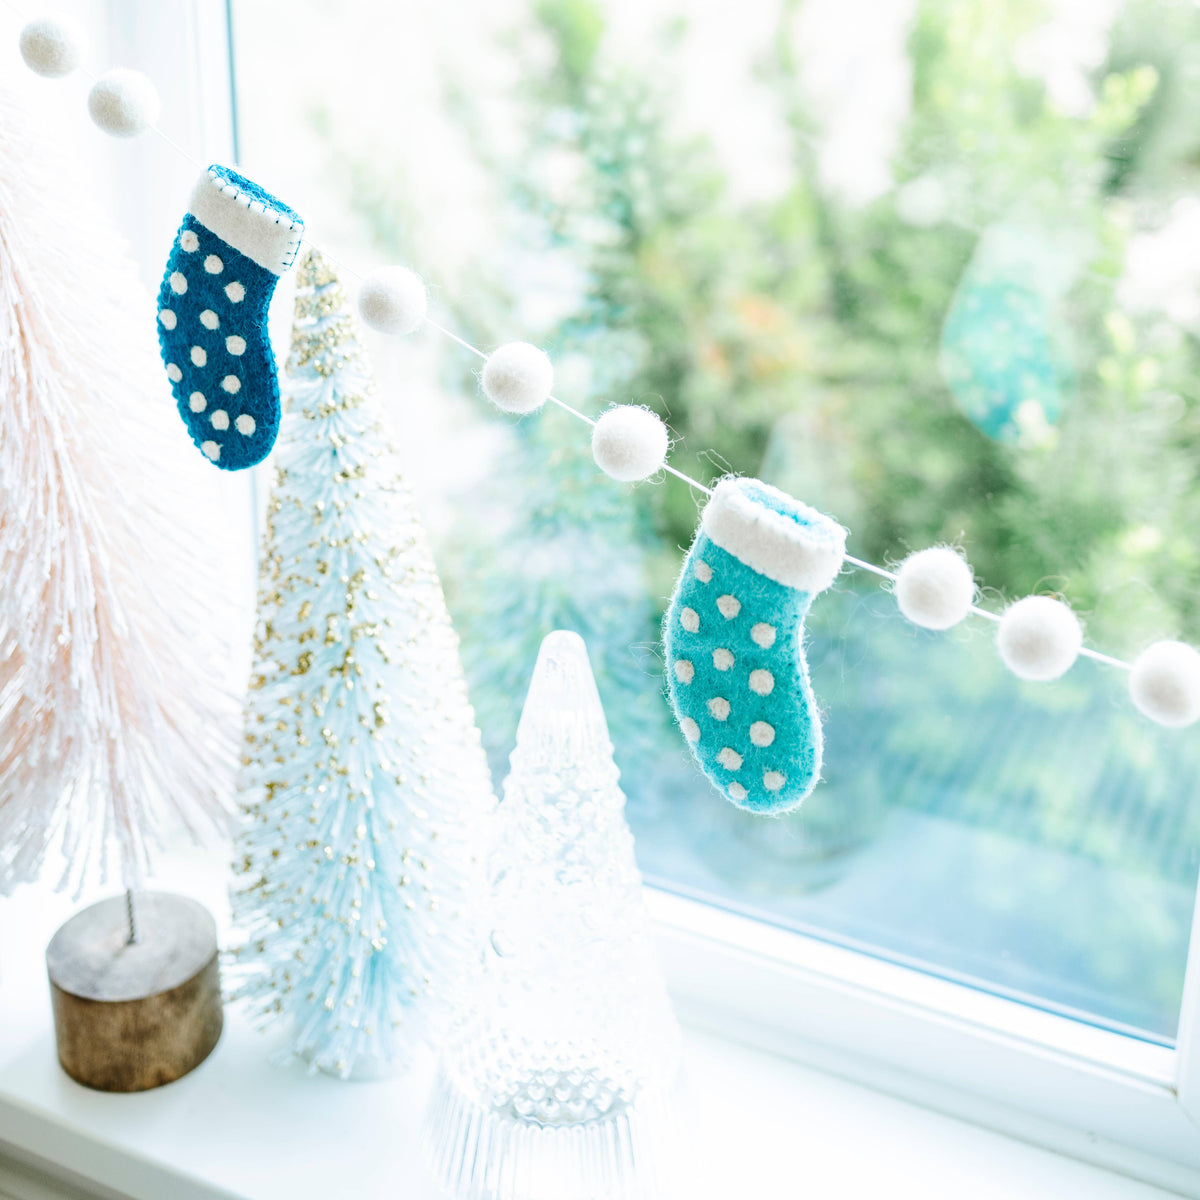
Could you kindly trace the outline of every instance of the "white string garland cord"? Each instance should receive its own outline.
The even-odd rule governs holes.
[[[895,572],[847,553],[844,563],[892,583],[903,614],[915,624],[932,629],[948,629],[970,613],[1000,625],[1002,658],[1013,672],[1026,679],[1048,679],[1060,677],[1079,655],[1119,669],[1131,671],[1131,663],[1080,644],[1082,633],[1077,619],[1065,603],[1047,596],[1026,597],[999,614],[973,603],[976,589],[970,567],[957,551],[949,547],[935,547],[911,554]],[[1163,673],[1172,674],[1172,668],[1163,664],[1165,647],[1177,646],[1191,653],[1179,656],[1183,669],[1174,683],[1179,693],[1176,703],[1166,702],[1176,719],[1166,720],[1133,695],[1142,712],[1163,724],[1189,724],[1200,715],[1200,654],[1182,643],[1163,642],[1151,647]],[[645,478],[661,469],[708,496],[714,489],[665,462],[666,426],[655,416],[661,433],[648,422],[631,425],[626,446],[609,452],[624,459],[657,457],[654,468],[632,478]],[[526,343],[509,344],[489,355],[427,316],[424,323],[484,361],[483,388],[499,407],[524,414],[542,405],[515,409],[491,396],[487,383],[489,363]],[[541,403],[551,402],[597,431],[613,414],[650,411],[630,404],[613,406],[596,421],[547,391]],[[601,468],[609,471],[593,439],[593,452]],[[1018,649],[1004,649],[1020,628]],[[1051,609],[1024,607],[1031,601],[1045,602]],[[948,567],[947,559],[961,564],[961,572]],[[661,439],[664,449],[662,456],[652,446]],[[1184,721],[1180,710],[1195,714]],[[965,573],[965,588],[959,575]]]
[[[844,563],[891,583],[902,614],[916,626],[944,631],[971,614],[997,624],[997,648],[1008,669],[1023,679],[1045,681],[1061,677],[1080,655],[1130,673],[1129,688],[1134,705],[1147,717],[1164,726],[1181,728],[1200,719],[1200,653],[1185,643],[1167,640],[1150,645],[1132,664],[1082,644],[1081,624],[1065,602],[1048,596],[1025,596],[998,614],[975,603],[976,587],[971,567],[955,548],[940,545],[912,553],[895,572],[847,554]],[[507,343],[489,355],[427,315],[427,292],[421,278],[404,266],[386,265],[365,276],[315,245],[319,252],[360,284],[359,309],[365,324],[384,333],[404,335],[426,325],[482,360],[481,385],[488,398],[504,411],[524,416],[550,402],[592,428],[593,455],[598,466],[617,481],[632,482],[666,472],[707,496],[713,490],[667,462],[670,440],[666,425],[652,411],[635,405],[614,405],[595,420],[552,394],[553,364],[543,350],[523,342]],[[76,68],[93,83],[88,108],[97,126],[120,138],[150,131],[195,168],[204,169],[202,164],[155,123],[159,111],[153,83],[137,72],[120,70],[98,78],[79,67],[83,41],[81,32],[71,24],[44,17],[24,25],[19,49],[29,69],[47,78],[61,78]],[[25,19],[11,0],[1,0],[18,18]]]

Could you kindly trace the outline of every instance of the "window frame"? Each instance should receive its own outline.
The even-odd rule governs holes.
[[[1174,1049],[1104,1029],[740,913],[681,890],[653,884],[645,889],[668,981],[681,1021],[1159,1186],[1200,1197],[1200,888],[1195,905],[1178,1034]],[[130,61],[166,61],[183,41],[191,47],[187,69],[175,74],[171,95],[194,112],[188,141],[215,156],[236,156],[236,20],[233,0],[193,0],[161,8],[151,0],[106,0],[116,50],[124,49]],[[153,261],[142,224],[129,231],[145,260]]]
[[[1196,1033],[1200,997],[1200,951],[1195,906],[1178,1039],[1174,1049],[1112,1031],[841,946],[660,887],[650,887],[647,894],[672,995],[685,1022],[1022,1139],[1185,1194],[1200,1196],[1200,1038]]]

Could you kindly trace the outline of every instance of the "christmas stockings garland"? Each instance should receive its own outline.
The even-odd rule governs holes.
[[[823,735],[802,646],[803,620],[813,596],[831,585],[843,563],[846,531],[829,518],[756,479],[726,479],[711,494],[663,625],[670,697],[681,730],[705,774],[730,802],[755,812],[777,814],[796,808],[814,789],[821,769]],[[160,346],[179,410],[197,447],[218,467],[232,471],[254,465],[268,454],[278,433],[280,410],[276,364],[266,332],[267,312],[277,279],[295,261],[304,227],[297,213],[230,168],[213,165],[198,181],[167,263],[159,299]],[[650,434],[657,438],[643,468],[631,472],[602,467],[619,478],[642,478],[662,466],[667,442],[657,417],[645,411],[647,430],[634,429],[639,446]],[[544,379],[530,408],[537,408],[549,395],[551,376],[547,359]],[[494,361],[515,347],[504,347],[485,366],[484,386],[491,396]]]
[[[846,531],[829,518],[758,480],[729,478],[713,490],[666,616],[664,635],[671,705],[686,740],[709,780],[735,805],[767,815],[792,811],[813,791],[821,769],[822,731],[802,646],[804,616],[814,595],[830,586],[845,560],[892,580],[903,615],[920,626],[945,630],[972,612],[998,622],[998,650],[1009,668],[1024,679],[1057,679],[1081,653],[1123,668],[1129,665],[1083,646],[1081,626],[1065,604],[1049,597],[1027,597],[999,615],[975,606],[975,581],[968,563],[947,546],[912,554],[896,574],[844,555]],[[214,165],[200,178],[169,258],[159,298],[160,346],[177,404],[194,442],[216,466],[234,471],[258,463],[269,453],[279,426],[279,387],[265,320],[276,281],[297,256],[304,224],[294,211],[231,169]],[[617,405],[594,421],[552,396],[553,367],[545,353],[523,342],[501,346],[489,356],[462,342],[485,362],[480,380],[487,396],[503,410],[527,415],[550,400],[592,426],[596,465],[618,481],[637,482],[664,470],[702,488],[666,462],[670,434],[656,413],[630,405]],[[1180,642],[1152,645],[1130,668],[1130,692],[1137,707],[1157,722],[1179,728],[1200,718],[1200,654]],[[360,312],[367,324],[383,332],[409,334],[425,320],[425,286],[406,268],[384,267],[367,278],[359,296]]]
[[[1151,644],[1130,664],[1083,645],[1082,628],[1065,603],[1047,596],[1025,597],[1000,614],[976,606],[974,573],[953,548],[935,547],[910,555],[896,573],[844,555],[844,531],[818,513],[755,480],[729,480],[717,486],[673,600],[665,629],[673,709],[705,772],[730,801],[761,812],[783,812],[803,801],[820,770],[821,732],[800,643],[804,613],[814,594],[830,584],[842,560],[893,582],[903,615],[923,628],[946,629],[970,613],[997,623],[997,647],[1006,665],[1022,679],[1057,679],[1081,654],[1129,672],[1129,695],[1140,712],[1163,726],[1181,728],[1200,720],[1200,652],[1172,640]],[[223,469],[242,469],[263,460],[274,442],[279,425],[279,386],[266,328],[267,308],[277,279],[292,265],[300,245],[304,223],[294,211],[230,168],[213,165],[201,177],[169,258],[159,299],[160,349],[181,415],[193,440],[209,460]],[[434,322],[427,323],[485,360],[480,382],[486,395],[504,411],[527,415],[549,400],[591,426],[595,463],[614,479],[633,483],[665,470],[706,493],[710,490],[667,463],[670,435],[658,415],[634,405],[616,405],[594,420],[552,396],[553,365],[543,351],[521,342],[505,345],[488,355]],[[100,129],[123,138],[153,130],[159,102],[152,83],[136,71],[119,69],[97,79],[89,96],[89,112]],[[365,323],[383,332],[406,335],[427,320],[425,285],[405,267],[375,269],[359,292],[359,309]],[[70,24],[45,18],[26,26],[20,48],[28,68],[48,78],[64,78],[79,64],[82,44]],[[731,513],[740,514],[741,532],[730,539],[725,532]],[[812,570],[789,572],[802,547]],[[746,624],[746,597],[752,598],[756,619]]]

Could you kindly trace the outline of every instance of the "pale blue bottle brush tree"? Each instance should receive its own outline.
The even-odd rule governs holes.
[[[483,852],[494,801],[485,755],[468,698],[453,628],[426,535],[381,424],[381,407],[341,284],[325,260],[311,251],[298,269],[295,327],[283,385],[287,407],[275,456],[276,480],[268,505],[240,795],[244,818],[237,844],[235,918],[244,936],[234,958],[239,995],[263,1021],[284,1021],[292,1052],[314,1066],[343,1077],[376,1075],[405,1065],[417,1044],[435,1035],[461,973],[476,951]]]

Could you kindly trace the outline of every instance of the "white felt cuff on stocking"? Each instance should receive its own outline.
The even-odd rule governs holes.
[[[295,260],[303,234],[303,224],[290,214],[276,209],[210,169],[195,185],[189,203],[189,212],[217,236],[267,270],[281,276]]]
[[[829,518],[783,492],[757,480],[736,477],[720,480],[702,514],[702,525],[710,540],[757,572],[785,586],[813,593],[824,590],[835,580],[844,560],[846,531]]]

